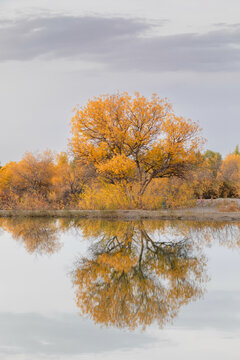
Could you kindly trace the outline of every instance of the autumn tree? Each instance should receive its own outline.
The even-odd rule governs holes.
[[[0,168],[0,207],[6,209],[8,209],[16,207],[16,204],[18,200],[18,196],[17,195],[12,188],[12,182],[14,175],[16,166],[16,162],[11,162]]]
[[[175,115],[170,105],[165,99],[161,99],[156,95],[152,95],[150,100],[138,93],[133,97],[125,93],[108,96],[101,96],[88,101],[86,106],[77,110],[72,120],[72,135],[71,146],[76,159],[80,160],[89,166],[93,165],[98,175],[106,181],[113,184],[122,184],[126,187],[129,183],[137,185],[139,198],[142,196],[153,179],[176,176],[183,177],[194,161],[196,152],[201,142],[200,131],[198,124],[194,122]]]
[[[56,158],[55,173],[52,179],[52,183],[54,188],[54,192],[56,196],[54,200],[61,200],[64,205],[71,203],[72,204],[77,201],[79,196],[84,190],[86,184],[90,182],[91,178],[94,174],[94,169],[85,166],[78,163],[78,165],[75,160],[70,159],[67,153],[61,152],[63,153],[58,154]]]
[[[220,153],[208,150],[203,154],[198,154],[198,162],[194,170],[189,173],[187,177],[187,181],[190,186],[193,190],[196,198],[203,198],[207,199],[219,197],[219,190],[221,182],[219,178],[219,173],[222,162],[222,158]]]
[[[236,145],[235,149],[234,150],[233,154],[238,155],[240,155],[239,145]]]
[[[49,192],[52,185],[52,180],[54,173],[54,158],[53,154],[49,151],[42,152],[44,153],[34,155],[28,151],[21,160],[16,165],[14,171],[14,175],[12,181],[12,187],[19,191],[37,192],[45,196]]]
[[[220,153],[219,152],[215,152],[210,150],[208,150],[204,153],[204,158],[207,160],[207,164],[208,168],[212,171],[214,177],[216,178],[218,172],[222,163],[222,157]]]
[[[28,151],[19,162],[10,162],[0,169],[0,206],[6,208],[12,208],[16,207],[27,208],[47,208],[50,194],[53,189],[53,185],[52,180],[55,173],[54,155],[49,151],[45,151],[45,152],[34,155]]]
[[[220,174],[222,181],[222,187],[221,191],[222,193],[222,197],[236,197],[240,195],[240,155],[238,155],[235,151],[234,153],[227,155],[222,164],[220,170]]]

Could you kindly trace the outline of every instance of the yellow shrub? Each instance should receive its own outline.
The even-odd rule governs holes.
[[[131,204],[122,186],[118,185],[106,184],[101,185],[103,186],[95,185],[93,188],[87,187],[79,203],[79,207],[85,209],[108,210],[128,208],[131,208]]]
[[[189,184],[177,178],[170,179],[158,179],[153,182],[147,190],[143,197],[142,202],[143,208],[148,209],[175,208],[193,206],[195,202],[194,195],[194,191]]]
[[[192,206],[194,203],[194,193],[188,184],[177,179],[172,180],[164,179],[159,180],[154,180],[140,200],[138,197],[138,190],[137,185],[129,185],[125,186],[121,185],[105,184],[96,184],[93,188],[87,187],[79,203],[79,207],[85,209],[98,209],[103,210],[126,209],[134,209],[139,208],[151,210],[155,210],[163,208],[175,208]]]

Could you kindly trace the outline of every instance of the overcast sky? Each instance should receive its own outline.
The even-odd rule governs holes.
[[[57,151],[66,150],[70,133],[69,124],[74,106],[85,104],[88,98],[107,93],[126,91],[132,94],[137,91],[147,96],[157,92],[161,97],[167,97],[172,104],[176,113],[199,122],[208,141],[206,147],[225,154],[233,150],[236,144],[240,144],[240,17],[240,0],[168,0],[123,0],[117,3],[110,0],[0,0],[0,116],[1,126],[0,159],[1,164],[11,160],[19,160],[26,151],[41,151],[47,148]]]

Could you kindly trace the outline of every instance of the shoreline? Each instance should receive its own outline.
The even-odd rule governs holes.
[[[172,210],[100,210],[0,210],[0,218],[11,217],[46,217],[61,218],[98,219],[141,220],[141,219],[170,220],[184,220],[207,221],[240,221],[240,212],[222,212],[214,208],[197,207],[195,208],[191,208]]]

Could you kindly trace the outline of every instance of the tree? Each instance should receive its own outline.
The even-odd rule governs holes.
[[[240,155],[239,146],[240,145],[236,145],[235,149],[233,153],[233,154],[238,155]]]
[[[220,170],[221,170],[222,186],[222,196],[227,197],[235,197],[239,196],[240,192],[240,155],[235,154],[237,153],[233,153],[228,155],[227,155],[223,162],[222,163]]]
[[[207,165],[208,167],[212,172],[214,177],[216,177],[222,163],[222,157],[220,153],[219,152],[215,152],[210,150],[207,150],[204,155],[204,157],[207,161]]]
[[[120,183],[125,186],[130,183],[137,185],[139,199],[142,196],[153,179],[176,176],[183,177],[195,159],[195,155],[202,140],[198,124],[189,119],[187,120],[174,114],[169,104],[165,99],[161,99],[156,95],[152,95],[150,100],[136,92],[135,97],[129,96],[127,92],[122,94],[101,96],[88,101],[86,106],[77,110],[72,120],[72,136],[71,145],[75,158],[88,165],[93,165],[98,175],[106,181],[116,185]]]
[[[49,204],[49,197],[53,191],[53,184],[52,180],[55,175],[55,166],[53,154],[49,151],[46,151],[42,153],[34,155],[31,153],[27,152],[19,162],[10,162],[0,169],[0,208],[14,208],[18,207],[25,208],[46,208]]]
[[[24,156],[21,161],[18,162],[13,170],[13,174],[11,182],[11,187],[19,193],[26,191],[29,193],[35,192],[41,194],[45,198],[51,189],[52,185],[52,179],[54,175],[54,156],[50,151],[46,151],[42,153],[34,156],[32,153],[27,152]]]
[[[83,191],[86,184],[93,175],[92,169],[88,167],[80,166],[75,161],[71,161],[66,153],[62,152],[63,153],[58,154],[55,169],[55,175],[52,180],[56,196],[56,199],[61,199],[65,205],[74,202],[78,202],[78,197]]]

